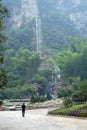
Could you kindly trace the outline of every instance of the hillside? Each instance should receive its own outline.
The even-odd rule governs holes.
[[[12,15],[10,24],[11,24],[14,29],[16,29],[16,27],[20,29],[21,24],[23,26],[24,26],[33,18],[39,17],[41,20],[41,27],[43,40],[43,44],[46,46],[53,48],[59,48],[63,47],[66,41],[67,36],[73,36],[82,37],[86,37],[87,33],[86,28],[87,24],[86,23],[87,19],[86,12],[87,12],[86,1],[79,0],[75,2],[74,0],[69,0],[71,1],[65,0],[47,0],[49,1],[43,0],[44,1],[38,0],[21,0],[15,1],[7,0],[3,0],[6,5],[8,6],[11,11]],[[33,25],[35,28],[35,23]],[[33,38],[32,41],[33,43]],[[35,33],[34,35],[36,35]]]
[[[45,99],[41,98],[41,100],[46,100],[50,97],[49,93],[53,94],[56,88],[56,95],[62,96],[63,91],[64,95],[63,96],[70,96],[76,91],[78,91],[76,94],[80,95],[79,90],[79,82],[87,79],[87,25],[86,20],[87,22],[87,14],[86,16],[87,8],[87,1],[77,0],[78,1],[70,0],[32,0],[20,0],[16,1],[8,0],[2,0],[3,4],[9,8],[10,12],[10,18],[5,22],[6,26],[5,32],[8,38],[5,44],[6,46],[5,61],[3,67],[6,71],[8,78],[8,86],[2,94],[6,98],[19,98],[21,94],[24,98],[32,97],[38,100],[37,93],[41,97],[46,96]],[[59,94],[57,89],[62,87],[67,87],[59,91]],[[82,96],[84,97],[80,101],[85,100],[86,97]],[[68,90],[65,89],[68,88]]]

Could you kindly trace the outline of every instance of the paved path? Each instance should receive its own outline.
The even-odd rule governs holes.
[[[87,130],[87,120],[85,119],[81,120],[83,119],[70,118],[66,117],[54,116],[47,116],[47,111],[49,110],[45,109],[40,109],[36,110],[30,110],[26,111],[26,116],[23,118],[21,115],[21,111],[4,111],[0,112],[0,130]]]

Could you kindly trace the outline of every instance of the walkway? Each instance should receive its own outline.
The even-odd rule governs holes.
[[[83,119],[70,118],[66,117],[54,116],[49,116],[45,115],[47,114],[47,109],[40,109],[36,110],[30,110],[26,111],[26,116],[23,118],[21,115],[21,111],[4,111],[0,112],[0,130],[87,130],[87,120],[85,119],[81,120]]]

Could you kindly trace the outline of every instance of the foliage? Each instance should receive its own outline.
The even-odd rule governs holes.
[[[59,11],[54,5],[58,5],[57,1],[51,0],[45,1],[47,0],[38,0],[37,2],[41,20],[42,30],[42,42],[44,43],[41,43],[43,56],[44,59],[54,59],[55,64],[59,67],[60,71],[60,76],[62,81],[65,85],[65,82],[69,83],[77,87],[76,89],[78,92],[78,85],[76,80],[74,83],[74,79],[79,77],[80,81],[81,80],[87,79],[87,40],[83,39],[77,38],[79,34],[78,30],[73,21],[69,19],[66,14],[67,11],[63,13],[63,10]],[[5,61],[5,65],[3,65],[3,69],[7,68],[6,69],[6,70],[8,77],[9,82],[8,83],[9,90],[19,86],[25,86],[25,83],[26,84],[35,83],[39,85],[36,85],[39,95],[43,96],[48,93],[49,89],[49,86],[52,82],[52,75],[56,75],[55,76],[53,80],[55,80],[57,76],[50,68],[49,66],[47,69],[48,63],[48,62],[44,60],[42,61],[39,56],[36,52],[36,27],[35,18],[33,18],[27,19],[27,22],[25,22],[25,18],[23,16],[22,21],[22,25],[18,28],[15,29],[11,26],[15,23],[8,23],[8,29],[6,30],[6,34],[8,31],[8,36],[9,38],[7,42],[6,42],[8,50],[6,50]],[[20,13],[21,6],[20,1],[3,0],[6,5],[11,9],[15,9],[17,14]],[[1,31],[2,32],[4,26],[3,21],[4,23],[4,18],[6,18],[8,10],[1,4],[0,5],[0,6],[4,9],[2,14],[0,11],[0,29]],[[1,33],[0,38],[0,51],[1,49],[0,61],[1,65],[3,62],[3,54],[4,48],[3,43],[6,39],[6,37]],[[58,93],[58,97],[62,97],[71,96],[72,93],[70,89],[60,89]],[[73,93],[74,97],[77,95],[79,101],[81,98],[79,99],[78,95],[79,95],[81,91],[80,92],[81,89],[84,94],[84,91],[80,88],[78,93]],[[63,4],[70,10],[70,2],[66,3],[64,0]],[[4,85],[6,85],[7,80],[6,75],[3,79],[4,79]],[[3,77],[3,75],[1,71],[0,72],[1,77]],[[82,101],[84,97],[81,92],[82,98]],[[0,82],[3,86],[3,80]],[[44,53],[44,48],[46,48],[46,50]],[[18,92],[17,96],[18,98],[18,96],[20,92]],[[26,94],[25,90],[23,90],[25,94]],[[13,96],[11,93],[11,97],[13,97],[14,93]],[[16,92],[16,89],[13,90]],[[10,26],[10,31],[9,29]],[[47,66],[45,67],[42,66]],[[25,87],[23,88],[26,89]]]
[[[74,92],[74,94],[72,96],[73,101],[78,102],[83,102],[87,100],[87,80],[82,80],[84,81],[80,82],[80,88],[79,86],[78,91]]]
[[[37,87],[38,93],[40,96],[45,94],[46,90],[45,92],[47,84],[48,83],[46,78],[43,76],[36,75],[33,79],[33,81],[32,79],[33,83],[37,84]]]
[[[49,92],[48,91],[46,98],[49,100],[53,99],[52,98]]]
[[[38,6],[40,13],[42,23],[43,39],[44,45],[49,48],[52,48],[56,50],[59,50],[65,46],[66,42],[67,36],[75,36],[76,34],[76,37],[79,33],[78,34],[78,30],[79,29],[75,28],[75,24],[67,17],[68,16],[64,14],[66,13],[60,13],[62,12],[58,10],[56,6],[58,4],[57,1],[51,0],[45,1],[47,0],[40,1],[42,0],[38,0]]]
[[[47,84],[47,79],[43,76],[36,75],[33,80],[33,82],[40,84],[43,86]]]
[[[65,43],[67,35],[68,36],[72,36],[74,33],[74,37],[76,35],[75,28],[74,30],[73,23],[71,24],[70,20],[68,19],[63,15],[56,13],[54,13],[48,16],[42,17],[42,23],[43,27],[42,25],[43,29],[42,27],[43,31],[43,41],[45,46],[51,48],[59,50],[65,46],[66,46],[66,43]],[[67,28],[67,20],[69,24]],[[73,31],[73,32],[71,31],[72,29]],[[64,24],[64,28],[63,26]]]
[[[26,25],[23,21],[23,23],[20,28],[17,29],[17,32],[16,30],[11,28],[10,33],[8,29],[7,32],[8,30],[8,34],[9,40],[8,38],[7,45],[9,49],[12,49],[12,47],[15,51],[19,49],[26,49],[26,48],[32,51],[36,50],[36,46],[35,35],[34,28],[35,30],[35,19],[29,19],[29,20]]]
[[[23,85],[25,86],[19,86],[11,88],[8,88],[8,87],[3,90],[5,91],[2,91],[2,98],[4,99],[8,99],[12,98],[13,99],[17,99],[18,98],[19,99],[21,95],[21,98],[30,98],[31,95],[36,93],[36,91],[33,86],[27,85]]]
[[[87,117],[87,108],[86,110],[87,106],[87,105],[83,104],[79,105],[81,104],[77,105],[75,105],[66,109],[66,108],[57,109],[52,111],[47,112],[50,114],[61,115],[76,116],[79,117],[77,116],[83,117]],[[79,112],[79,116],[78,114]],[[71,114],[72,114],[73,115],[71,115]]]
[[[37,76],[36,74],[32,81],[34,83],[38,84],[38,93],[39,95],[43,95],[43,96],[48,93],[49,89],[49,85],[47,85],[51,82],[52,78],[52,75],[53,73],[51,69],[49,68],[44,68],[42,65],[42,68],[39,68]]]
[[[64,47],[66,46],[66,41],[68,36],[78,36],[78,30],[72,20],[64,14],[59,12],[55,6],[53,5],[56,5],[56,1],[50,0],[47,1],[45,0],[42,1],[40,0],[37,1],[38,5],[39,13],[40,13],[42,29],[43,41],[44,46],[50,48],[57,50],[59,50]],[[22,24],[20,28],[16,30],[11,28],[10,32],[10,34],[8,29],[8,32],[10,37],[8,43],[9,48],[13,47],[11,48],[18,49],[22,44],[25,47],[30,48],[28,49],[36,51],[35,47],[36,49],[35,43],[36,45],[35,36],[35,19],[27,19],[27,22],[24,21],[24,15],[22,19]],[[20,0],[18,2],[9,0],[4,0],[5,2],[9,7],[12,11],[12,8],[15,8],[15,13],[20,13],[21,4]],[[11,24],[13,25],[15,23],[10,23],[11,26]]]
[[[38,73],[40,76],[44,76],[47,80],[48,82],[51,81],[53,73],[52,69],[45,67],[41,68],[43,69],[39,69]]]
[[[80,82],[80,86],[79,91],[84,94],[84,95],[87,100],[87,80],[83,80],[85,81]]]
[[[31,103],[42,102],[47,101],[45,100],[49,100],[45,97],[43,97],[37,96],[32,94],[30,100]]]
[[[68,81],[69,77],[77,78],[75,77],[80,77],[81,80],[87,79],[87,71],[86,73],[87,67],[87,55],[86,57],[87,49],[87,44],[86,46],[84,42],[84,45],[80,51],[79,53],[76,49],[76,53],[75,51],[72,51],[69,49],[62,51],[57,55],[55,55],[55,60],[57,65],[58,64],[61,70],[61,74],[62,78],[66,78]]]
[[[72,90],[70,89],[64,88],[60,88],[58,91],[57,96],[58,94],[58,98],[71,96],[72,92]]]
[[[0,100],[0,104],[1,106],[3,102],[1,101],[3,100]]]
[[[7,85],[7,81],[8,82],[6,73],[4,71],[0,71],[0,88],[1,88]]]
[[[65,107],[66,108],[68,108],[72,106],[73,104],[72,100],[71,99],[67,97],[67,98],[64,99],[63,104]]]
[[[38,54],[36,54],[32,52],[27,49],[21,49],[15,53],[14,50],[10,49],[12,50],[6,51],[5,61],[5,65],[4,67],[8,66],[7,67],[7,73],[9,81],[8,86],[9,84],[9,87],[13,86],[14,88],[14,86],[23,85],[27,83],[28,84],[30,83],[32,78],[37,74],[38,69],[40,65],[41,60]],[[12,55],[10,58],[9,55]]]
[[[85,110],[83,110],[80,114],[81,116],[86,117],[87,117],[87,109]]]
[[[36,101],[36,99],[32,93],[30,100],[31,103],[35,103]]]
[[[75,102],[84,102],[85,101],[85,97],[84,94],[78,91],[74,92],[72,96],[72,100]]]
[[[5,20],[8,16],[8,9],[4,6],[3,5],[1,0],[0,1],[0,88],[4,87],[5,85],[6,87],[7,81],[7,77],[4,71],[2,70],[1,65],[4,61],[4,53],[5,49],[4,42],[6,41],[6,37],[3,32],[4,26],[4,22]]]

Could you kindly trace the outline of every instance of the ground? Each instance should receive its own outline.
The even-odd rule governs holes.
[[[87,118],[83,119],[79,118],[69,117],[53,116],[47,115],[48,109],[37,109],[35,110],[27,110],[26,113],[25,117],[23,119],[21,112],[22,111],[0,111],[0,130],[87,130]]]

